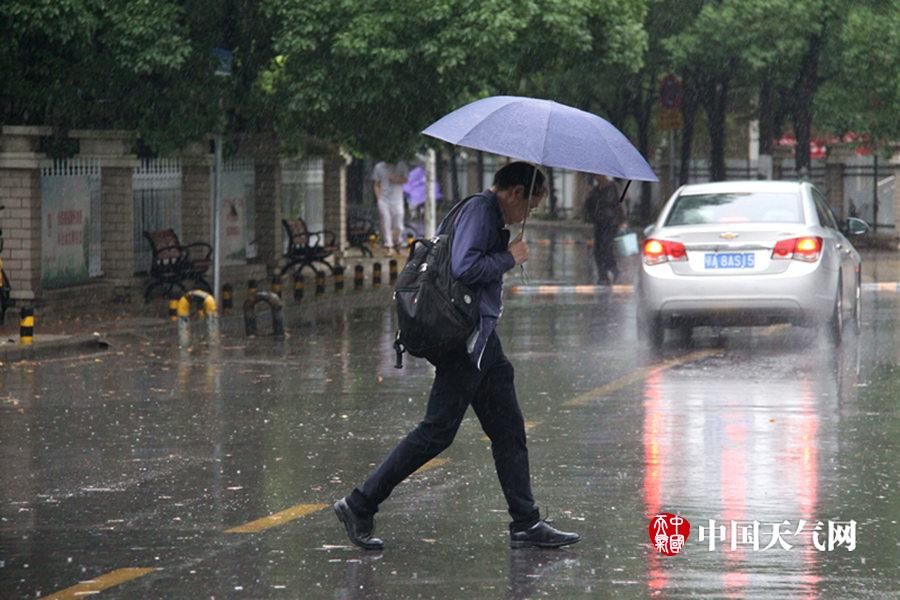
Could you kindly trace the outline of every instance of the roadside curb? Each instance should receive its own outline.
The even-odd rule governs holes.
[[[53,339],[42,341],[41,336],[37,335],[32,345],[23,345],[8,342],[0,344],[0,364],[23,361],[40,360],[87,353],[99,353],[107,350],[110,344],[105,338],[97,335],[47,336]]]

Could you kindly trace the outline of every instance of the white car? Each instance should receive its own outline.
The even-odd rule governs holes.
[[[861,323],[861,258],[846,236],[865,234],[869,225],[854,217],[839,225],[821,192],[808,182],[766,181],[730,181],[682,186],[665,204],[656,222],[646,229],[636,289],[639,333],[655,347],[662,345],[666,328],[678,328],[689,337],[694,326],[766,325],[776,323],[826,327],[833,342],[839,345],[847,319],[858,330]]]

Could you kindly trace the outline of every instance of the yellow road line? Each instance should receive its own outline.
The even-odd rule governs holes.
[[[224,531],[227,533],[256,533],[323,510],[329,506],[326,504],[299,504],[287,509]],[[444,465],[450,461],[446,458],[435,458],[418,469],[414,474],[421,473]]]
[[[85,581],[45,597],[45,600],[70,600],[80,598],[98,593],[103,590],[116,586],[128,581],[141,577],[157,570],[154,568],[121,568],[102,575],[93,579]]]
[[[413,473],[416,474],[421,473],[444,465],[449,462],[449,458],[435,458],[425,464]]]
[[[282,511],[270,515],[227,530],[226,533],[255,533],[290,521],[323,510],[329,506],[325,504],[299,504]]]
[[[610,382],[578,395],[562,404],[567,407],[577,407],[584,406],[599,397],[607,395],[639,382],[646,378],[652,371],[664,371],[679,365],[697,361],[716,354],[717,350],[699,350],[666,361],[661,364],[640,368]]]

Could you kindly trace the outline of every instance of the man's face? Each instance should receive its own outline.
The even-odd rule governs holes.
[[[546,194],[546,190],[538,187],[529,199],[527,196],[528,191],[524,185],[518,185],[514,187],[509,195],[504,212],[504,219],[507,224],[516,224],[522,222],[530,213],[534,209],[538,207]]]

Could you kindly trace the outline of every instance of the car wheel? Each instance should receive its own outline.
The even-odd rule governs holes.
[[[663,326],[661,318],[657,315],[646,314],[639,311],[637,320],[639,337],[649,343],[652,349],[658,350],[662,347],[665,335],[665,327]]]
[[[841,345],[844,321],[843,312],[843,305],[841,289],[841,283],[839,280],[838,285],[838,289],[833,312],[826,325],[826,329],[829,339],[833,345],[837,346]]]
[[[853,324],[854,332],[858,335],[861,331],[861,274],[858,274],[855,289],[855,297],[853,313]]]

